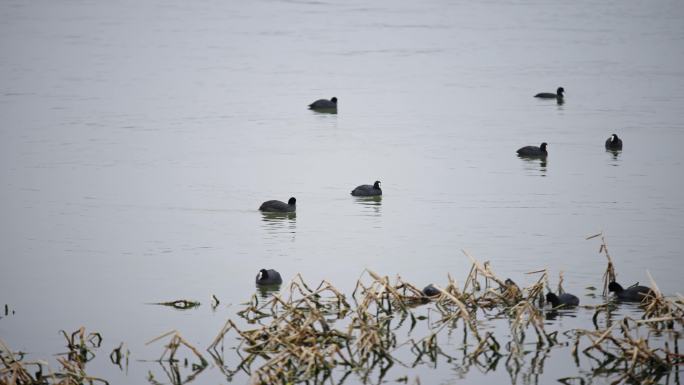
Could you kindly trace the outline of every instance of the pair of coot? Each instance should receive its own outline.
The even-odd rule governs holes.
[[[636,284],[625,289],[617,282],[614,281],[609,283],[608,290],[614,293],[616,298],[621,301],[640,302],[649,297],[653,297],[654,293],[652,289],[648,287]],[[579,305],[579,299],[572,294],[566,293],[559,295],[549,292],[546,296],[547,301],[551,303],[554,308],[561,307],[573,307]]]
[[[265,212],[277,212],[281,213],[296,212],[296,197],[291,197],[287,203],[277,200],[270,200],[262,203],[258,210]],[[382,191],[380,187],[380,181],[375,181],[373,185],[360,185],[351,191],[352,196],[366,197],[377,196],[382,196]]]
[[[636,285],[634,285],[626,289],[616,282],[611,282],[609,285],[609,291],[614,292],[617,299],[623,301],[642,302],[645,298],[654,296],[653,290],[648,287]],[[550,292],[546,294],[546,299],[552,306],[554,308],[564,307],[565,308],[578,306],[580,302],[578,297],[569,293],[564,293],[557,295],[554,293]],[[431,297],[439,295],[441,292],[433,284],[429,284],[422,291],[425,296]]]
[[[543,142],[540,146],[526,146],[521,148],[517,150],[517,154],[522,157],[538,157],[543,158],[548,156],[547,143]],[[605,141],[605,148],[608,150],[622,150],[623,142],[621,138],[619,138],[617,134],[613,134]]]

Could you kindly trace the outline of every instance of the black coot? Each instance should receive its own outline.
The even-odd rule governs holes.
[[[517,154],[521,157],[528,157],[543,158],[548,155],[547,148],[547,143],[543,142],[539,147],[535,146],[526,146],[521,148],[517,150]]]
[[[621,285],[614,281],[610,282],[608,288],[610,292],[614,292],[618,300],[625,301],[641,302],[646,298],[650,296],[654,296],[654,292],[649,287],[643,286],[634,285],[624,290]]]
[[[554,293],[550,292],[546,294],[546,300],[551,303],[554,308],[561,307],[574,307],[579,305],[579,298],[574,295],[568,293],[564,293],[559,296]]]
[[[558,87],[556,93],[544,92],[536,94],[534,97],[538,98],[549,99],[553,99],[562,100],[564,97],[564,88],[562,87]]]
[[[337,97],[333,97],[329,100],[325,99],[321,99],[317,100],[310,104],[308,105],[309,109],[316,110],[330,110],[337,109]]]
[[[441,293],[442,292],[432,285],[434,284],[430,284],[425,287],[422,291],[425,296],[432,297],[441,294]]]
[[[613,134],[608,138],[605,143],[605,148],[608,150],[622,150],[623,144],[623,140],[616,135],[617,134]]]
[[[296,200],[293,196],[288,200],[288,204],[281,201],[276,200],[272,200],[264,202],[259,208],[260,211],[269,212],[296,212]]]
[[[276,270],[270,269],[261,269],[257,275],[255,280],[257,285],[278,285],[282,283],[282,279],[280,275]]]
[[[351,191],[351,195],[356,196],[378,196],[382,195],[382,191],[380,187],[380,181],[375,181],[373,185],[361,185],[357,187]]]

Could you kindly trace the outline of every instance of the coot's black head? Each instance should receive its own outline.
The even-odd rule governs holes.
[[[558,96],[562,97],[564,93],[564,89],[563,87],[559,87],[557,90],[557,96]]]
[[[265,269],[261,269],[259,272],[258,277],[257,275],[257,280],[259,280],[259,281],[267,278],[268,276],[268,271]]]
[[[614,281],[612,282],[610,282],[608,288],[610,292],[619,292],[623,291],[623,289],[621,285]]]
[[[375,181],[373,187],[376,189],[380,189],[380,183],[382,182],[378,181]]]
[[[288,201],[288,205],[295,205],[296,203],[296,199],[293,197],[291,197]]]
[[[547,143],[546,142],[542,142],[544,143],[541,143],[540,148],[542,151],[546,151],[547,147]]]
[[[332,97],[331,100],[331,102],[335,103],[336,105],[337,103],[337,99],[336,97]]]
[[[546,294],[546,300],[551,303],[554,307],[558,305],[555,305],[559,302],[559,298],[558,297],[555,293],[550,292]]]
[[[612,134],[611,142],[615,142],[619,139],[617,134]]]

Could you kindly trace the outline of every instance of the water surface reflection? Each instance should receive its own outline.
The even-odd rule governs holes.
[[[546,157],[532,157],[520,156],[518,157],[524,161],[523,165],[526,171],[539,172],[539,176],[543,177],[547,176],[547,167],[548,161]]]
[[[315,115],[322,114],[329,114],[336,115],[337,113],[337,108],[332,108],[330,109],[313,109],[309,110]]]
[[[610,154],[611,154],[611,160],[610,165],[614,166],[618,166],[619,164],[619,157],[622,151],[621,150],[607,149],[606,148],[606,152]]]
[[[356,203],[360,205],[363,209],[363,214],[370,216],[379,217],[381,214],[381,210],[382,196],[370,196],[368,197],[353,197]]]
[[[262,227],[266,230],[267,234],[273,237],[283,234],[292,234],[293,238],[296,232],[296,212],[281,213],[277,212],[261,212],[262,218]]]
[[[272,285],[255,285],[257,289],[257,293],[260,299],[267,299],[272,296],[278,294],[280,289],[281,284],[276,284]]]

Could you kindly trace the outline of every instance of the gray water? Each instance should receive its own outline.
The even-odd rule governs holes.
[[[82,325],[105,336],[101,354],[88,370],[115,383],[143,383],[152,364],[136,361],[157,358],[162,346],[144,346],[144,342],[173,328],[201,347],[207,346],[224,323],[254,292],[254,276],[261,267],[277,268],[287,281],[299,272],[312,284],[325,278],[349,293],[365,268],[417,284],[446,283],[447,272],[462,282],[471,265],[461,250],[492,263],[495,271],[524,285],[536,279],[523,273],[548,267],[554,280],[562,269],[565,289],[581,296],[582,304],[600,304],[604,299],[585,297],[585,286],[599,286],[606,259],[598,254],[599,241],[584,238],[603,230],[622,282],[648,284],[648,270],[666,295],[681,292],[684,198],[682,190],[684,78],[684,4],[680,1],[529,2],[383,1],[31,1],[0,1],[0,211],[0,305],[7,304],[15,313],[0,320],[0,337],[12,347],[45,359],[64,348],[58,329],[74,330]],[[297,216],[285,219],[266,218],[257,209],[262,201],[297,197]],[[389,380],[404,374],[437,383],[455,382],[454,369],[448,366],[393,372]],[[541,383],[577,373],[566,352],[550,360]],[[378,201],[358,200],[348,195],[352,188],[380,179],[385,195]],[[104,357],[122,341],[131,352],[132,366],[121,372]],[[518,159],[515,149],[548,141],[548,161]],[[147,304],[181,298],[200,300],[201,308],[183,313]],[[308,102],[334,96],[339,98],[338,115],[307,111]],[[509,381],[502,370],[485,375],[475,370],[464,374],[471,384]],[[553,91],[560,85],[567,91],[564,105],[531,97],[538,92]],[[624,150],[616,155],[605,151],[602,143],[614,132],[624,139]],[[578,318],[551,327],[589,327],[589,311],[578,310]],[[208,370],[198,378],[199,383],[221,383],[221,372]],[[214,312],[208,305],[211,293],[222,301]]]

